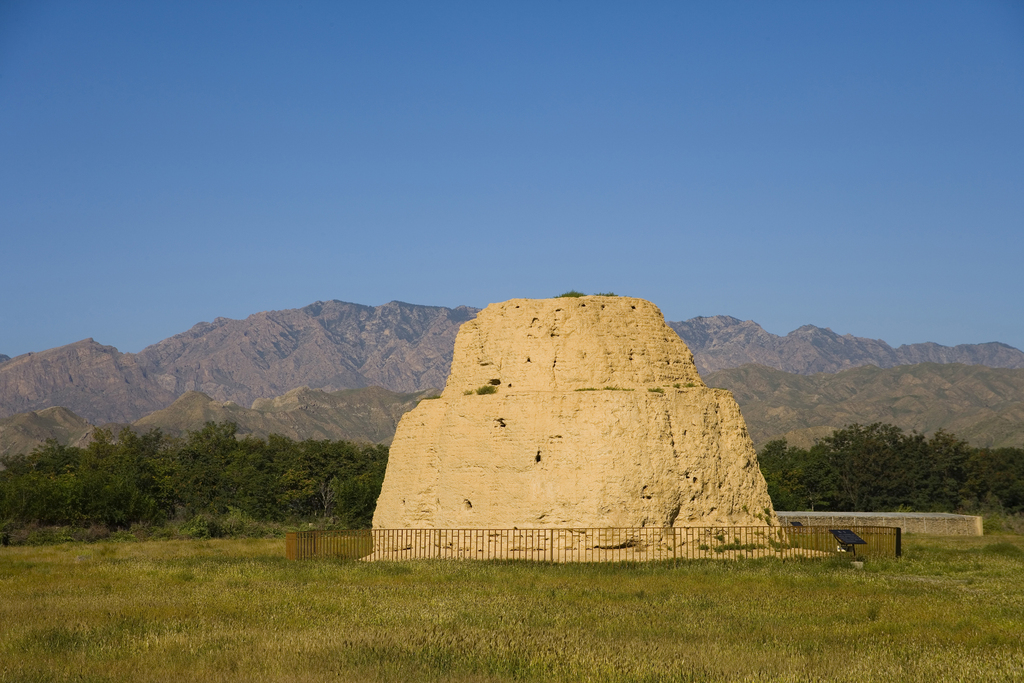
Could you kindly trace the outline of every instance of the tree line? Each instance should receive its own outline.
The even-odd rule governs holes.
[[[388,447],[339,441],[296,441],[280,436],[239,438],[234,423],[209,423],[184,438],[170,438],[155,429],[141,435],[125,428],[116,437],[108,430],[97,430],[91,443],[83,448],[64,446],[52,440],[28,454],[5,457],[0,475],[0,525],[102,525],[110,530],[236,513],[256,521],[283,522],[316,519],[344,529],[369,527],[387,464]],[[808,449],[791,446],[784,440],[771,441],[760,450],[759,462],[776,510],[795,510],[955,512],[987,510],[1013,514],[1024,512],[1024,448],[976,448],[942,430],[929,438],[888,424],[854,425],[838,430]]]
[[[987,510],[1014,514],[1024,512],[1024,448],[975,448],[953,434],[941,431],[928,438],[915,432],[906,433],[894,425],[878,423],[865,426],[854,424],[835,431],[808,449],[788,445],[784,439],[768,442],[757,455],[775,510],[802,510],[956,512]]]
[[[52,525],[104,525],[111,529],[126,529],[135,524],[159,525],[171,519],[189,519],[199,514],[220,515],[235,511],[259,521],[284,521],[317,517],[333,519],[336,526],[352,528],[369,527],[387,463],[388,447],[339,441],[296,441],[277,435],[238,438],[235,423],[207,423],[203,429],[189,433],[186,438],[170,438],[155,429],[141,435],[125,428],[116,437],[108,430],[97,430],[91,443],[83,448],[64,446],[51,439],[29,454],[5,457],[0,475],[0,522]]]

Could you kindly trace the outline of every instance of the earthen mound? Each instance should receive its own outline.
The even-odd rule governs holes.
[[[541,300],[518,299],[491,305],[462,326],[457,336],[451,373],[441,397],[424,401],[402,418],[391,448],[388,468],[374,518],[374,527],[488,528],[761,525],[775,517],[743,418],[729,391],[708,388],[699,376],[689,350],[652,303],[636,298],[590,296]]]

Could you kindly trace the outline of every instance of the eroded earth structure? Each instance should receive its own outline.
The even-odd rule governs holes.
[[[624,297],[589,296],[540,300],[517,299],[491,305],[462,326],[457,336],[451,372],[442,396],[420,402],[399,424],[373,522],[375,528],[491,528],[758,525],[777,522],[745,423],[729,391],[706,387],[697,371],[690,351],[650,301]]]

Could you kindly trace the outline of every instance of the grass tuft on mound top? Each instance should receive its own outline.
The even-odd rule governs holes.
[[[559,295],[554,298],[575,298],[589,296],[582,292],[575,290],[570,290]],[[604,292],[602,293],[596,293],[591,296],[597,296],[614,297],[619,296],[612,292]]]

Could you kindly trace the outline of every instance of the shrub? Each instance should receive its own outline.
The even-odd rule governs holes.
[[[29,531],[28,532],[23,544],[32,546],[56,544],[61,543],[72,542],[74,539],[69,528],[63,527],[40,527]]]
[[[149,539],[151,529],[149,524],[142,523],[133,523],[129,530],[134,537],[139,541],[145,541]]]
[[[485,385],[476,389],[475,392],[476,394],[481,395],[493,394],[497,392],[497,387],[493,385]]]
[[[983,517],[983,534],[997,534],[1005,531],[1002,518],[998,515],[987,515]]]
[[[196,539],[207,539],[219,535],[217,525],[206,517],[201,515],[197,515],[181,526],[179,530],[180,534],[189,538]]]
[[[77,531],[74,535],[76,541],[91,542],[95,542],[108,539],[112,533],[106,525],[93,523],[88,526]]]
[[[223,535],[232,538],[240,538],[258,536],[263,534],[259,524],[245,511],[233,506],[228,506],[228,513],[222,517],[220,526]]]
[[[736,543],[725,544],[715,547],[715,552],[719,553],[734,550],[752,551],[763,547],[765,547],[754,543],[740,544],[742,543],[734,542]]]
[[[647,389],[649,392],[658,393],[664,394],[664,389],[660,387],[655,387]]]
[[[0,546],[7,546],[11,544],[11,532],[16,527],[10,519],[0,523]]]
[[[570,290],[566,292],[559,295],[555,298],[576,298],[586,296],[584,293],[574,290]]]

